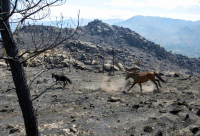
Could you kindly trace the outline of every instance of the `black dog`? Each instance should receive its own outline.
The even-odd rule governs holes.
[[[67,83],[68,83],[72,84],[71,80],[67,77],[63,75],[56,75],[52,73],[52,78],[55,78],[56,80],[56,85],[58,81],[63,81],[64,85],[63,83],[63,89]]]

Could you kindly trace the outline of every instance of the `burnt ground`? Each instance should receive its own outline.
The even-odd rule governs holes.
[[[132,136],[144,135],[169,136],[179,136],[200,135],[200,95],[199,78],[193,77],[186,79],[187,75],[181,75],[177,73],[176,76],[165,73],[162,77],[163,79],[167,80],[167,83],[161,83],[162,87],[159,93],[151,81],[143,84],[143,95],[141,95],[139,86],[135,85],[131,91],[125,94],[121,93],[129,88],[126,85],[124,72],[120,71],[116,71],[114,76],[107,73],[95,73],[91,71],[84,71],[72,69],[70,73],[68,69],[55,69],[42,73],[34,82],[31,87],[32,98],[34,98],[43,91],[55,83],[51,78],[51,73],[63,73],[69,77],[73,83],[68,85],[63,89],[61,84],[57,84],[47,91],[36,100],[33,101],[35,109],[36,108],[40,134],[42,135],[55,136],[59,135],[68,136],[73,136],[77,135],[82,136]],[[1,79],[0,84],[0,135],[5,136],[9,135],[18,136],[25,135],[23,120],[12,81],[11,72],[5,69],[1,69],[0,72]],[[31,79],[41,70],[38,68],[25,68],[28,77]]]

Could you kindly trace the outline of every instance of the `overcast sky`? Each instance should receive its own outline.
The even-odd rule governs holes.
[[[75,19],[77,18],[77,14],[80,9],[80,18],[91,19],[115,19],[113,18],[122,19],[128,19],[136,15],[153,16],[167,17],[171,18],[189,20],[193,21],[200,20],[200,0],[67,0],[65,4],[61,6],[53,7],[51,9],[51,17],[52,19],[59,16],[61,12],[65,19],[71,18]]]

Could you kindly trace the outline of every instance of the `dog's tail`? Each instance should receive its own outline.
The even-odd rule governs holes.
[[[164,83],[165,83],[167,82],[163,80],[160,75],[155,72],[154,71],[155,76]]]

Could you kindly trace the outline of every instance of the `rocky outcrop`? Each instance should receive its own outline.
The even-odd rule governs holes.
[[[193,72],[200,73],[200,58],[189,58],[183,55],[177,54],[173,54],[167,51],[159,45],[146,39],[139,34],[133,31],[128,28],[124,28],[116,25],[111,26],[99,20],[95,20],[88,23],[88,25],[79,28],[78,40],[74,40],[69,42],[65,44],[65,49],[67,48],[72,53],[78,54],[78,57],[76,59],[86,64],[93,65],[97,65],[96,61],[93,57],[98,56],[101,61],[104,59],[108,60],[112,60],[113,51],[112,51],[114,47],[115,51],[115,59],[122,64],[129,66],[133,66],[136,59],[139,58],[142,63],[142,68],[145,68],[145,70],[154,70],[158,69],[157,65],[161,67],[166,68],[165,70],[169,69],[169,68],[173,69],[177,69],[178,66],[183,69],[187,69],[187,71]],[[27,35],[29,28],[31,31],[31,26],[25,26],[20,32],[25,31]],[[49,31],[51,27],[44,26],[44,30]],[[59,30],[59,28],[53,27],[53,29]],[[38,25],[39,29],[42,27]],[[34,28],[37,26],[33,26]],[[29,42],[28,38],[26,38]]]

